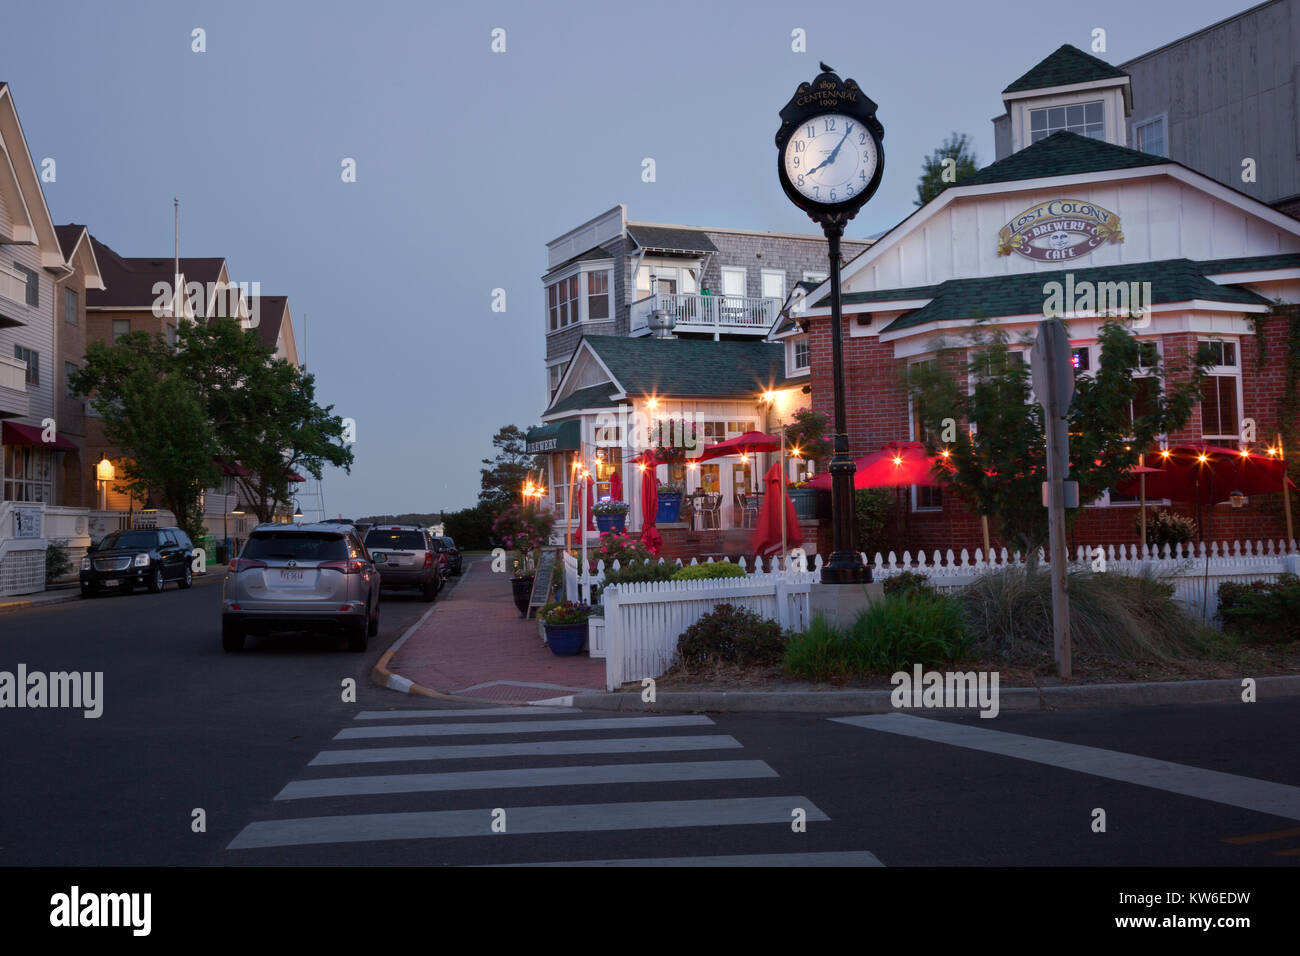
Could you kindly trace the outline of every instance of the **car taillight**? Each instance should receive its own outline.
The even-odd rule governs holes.
[[[331,569],[346,574],[362,573],[364,569],[363,562],[357,559],[324,562],[318,565],[319,570]]]
[[[434,556],[433,552],[426,552],[426,555],[424,563],[424,568],[432,567],[433,563]]]
[[[229,568],[230,572],[235,573],[246,570],[258,568],[267,568],[267,564],[261,560],[246,558],[235,558],[230,561]]]

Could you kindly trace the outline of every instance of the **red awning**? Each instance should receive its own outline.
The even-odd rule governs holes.
[[[7,445],[21,445],[47,447],[55,451],[66,452],[76,452],[80,450],[77,445],[56,434],[53,441],[43,441],[43,428],[5,421],[0,436],[0,443]]]
[[[307,479],[301,475],[293,471],[288,471],[286,476],[291,483],[299,483],[306,482]]]
[[[240,464],[236,462],[232,463],[228,463],[217,457],[215,460],[218,464],[223,475],[242,477],[250,476],[250,472]]]

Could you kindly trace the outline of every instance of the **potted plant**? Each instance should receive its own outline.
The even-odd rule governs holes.
[[[553,654],[560,656],[570,656],[578,654],[586,643],[588,635],[588,621],[591,615],[591,608],[585,604],[565,601],[561,603],[552,602],[543,609],[541,617],[546,634],[546,641]]]
[[[697,423],[693,420],[681,419],[668,419],[655,422],[649,429],[651,447],[647,450],[653,453],[656,465],[679,465],[685,462],[688,451],[698,451],[700,447]]]
[[[513,503],[494,514],[493,534],[505,547],[514,549],[517,553],[513,561],[511,582],[514,602],[521,615],[527,614],[539,551],[547,544],[554,519],[552,512],[536,507]]]
[[[629,510],[629,505],[623,501],[601,500],[594,505],[592,510],[598,529],[601,534],[609,532],[623,532],[626,516]]]
[[[681,483],[673,482],[668,482],[663,484],[657,489],[658,507],[656,518],[656,524],[676,523],[679,519],[680,511],[684,495],[684,487]]]
[[[833,449],[832,442],[826,436],[830,421],[827,416],[810,408],[803,408],[794,412],[792,422],[784,427],[786,443],[792,454],[815,464],[817,471],[824,471]],[[828,497],[827,493],[804,487],[801,482],[788,486],[788,493],[799,519],[816,519],[819,515],[819,498]]]

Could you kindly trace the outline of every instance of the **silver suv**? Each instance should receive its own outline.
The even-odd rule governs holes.
[[[251,534],[238,557],[231,562],[223,590],[222,641],[225,651],[241,650],[247,633],[322,628],[342,631],[347,637],[350,651],[363,651],[379,627],[380,576],[354,528],[340,524],[273,524],[260,524]]]
[[[440,547],[423,528],[413,525],[372,525],[364,538],[365,546],[373,558],[384,588],[413,588],[420,591],[422,599],[427,602],[434,601],[443,584],[447,573],[446,558],[441,554]]]

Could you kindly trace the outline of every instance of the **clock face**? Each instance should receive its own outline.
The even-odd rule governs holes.
[[[860,120],[836,113],[828,113],[806,120],[796,128],[785,146],[783,158],[784,171],[791,185],[808,200],[828,205],[848,203],[868,188],[879,166],[879,155],[875,139]]]

